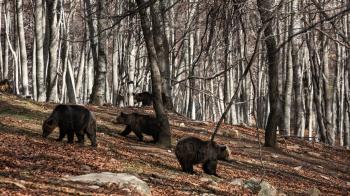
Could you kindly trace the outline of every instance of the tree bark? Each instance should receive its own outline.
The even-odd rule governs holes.
[[[136,40],[132,39],[130,39],[128,45],[127,49],[128,49],[129,56],[128,75],[128,105],[130,106],[134,106],[134,95],[133,97],[135,82],[135,77],[136,61],[137,50]]]
[[[20,58],[21,62],[22,78],[22,88],[23,94],[25,97],[29,95],[28,73],[27,59],[27,55],[26,46],[24,29],[23,16],[23,7],[22,0],[16,0],[17,19],[17,23],[19,36]]]
[[[5,31],[4,48],[4,58],[3,75],[3,79],[9,79],[9,44],[6,37],[9,36],[7,32],[9,32],[8,27],[9,29],[9,25],[6,24],[6,21],[5,24]],[[9,18],[10,17],[9,12],[10,2],[9,0],[5,0],[5,2],[4,13],[5,17]]]
[[[81,47],[80,58],[79,63],[79,67],[78,71],[77,78],[75,85],[76,94],[79,101],[83,101],[83,93],[81,93],[81,89],[83,82],[84,73],[85,63],[85,58],[86,54],[85,51],[86,45],[84,42]],[[86,36],[83,37],[86,38]]]
[[[43,0],[36,0],[35,3],[35,27],[36,47],[36,68],[37,88],[37,96],[38,96],[37,100],[40,102],[44,102],[46,99],[45,93],[44,72],[44,64],[43,43],[44,39],[43,26]]]
[[[171,85],[170,70],[169,47],[168,41],[165,30],[166,26],[165,25],[165,14],[164,1],[160,0],[155,2],[151,7],[152,29],[153,37],[154,41],[155,49],[157,53],[157,57],[159,62],[159,68],[161,73],[162,79],[162,91],[165,95],[164,99],[165,106],[168,110],[172,110],[173,108],[171,97]]]
[[[323,83],[322,82],[322,76],[320,69],[320,65],[317,60],[317,55],[318,55],[315,49],[315,46],[314,41],[312,35],[307,40],[306,38],[308,47],[310,64],[311,64],[312,74],[312,82],[314,91],[313,93],[315,105],[316,113],[316,117],[318,125],[318,131],[320,138],[322,142],[326,142],[328,143],[326,135],[326,128],[324,124],[322,108],[322,99],[321,95]]]
[[[0,40],[0,79],[3,80],[4,80],[4,69],[3,54],[3,47],[2,43],[3,43],[1,39]],[[2,26],[2,15],[3,5],[4,4],[0,3],[0,26]],[[0,33],[1,35],[2,31],[0,28]]]
[[[106,77],[107,61],[105,50],[106,46],[106,31],[104,31],[104,24],[107,21],[103,18],[106,17],[105,12],[105,0],[98,0],[97,3],[97,20],[98,43],[98,61],[99,62],[94,65],[95,69],[94,86],[93,84],[92,94],[90,96],[90,103],[98,105],[103,105],[105,102],[105,89],[106,91],[105,85],[106,87],[105,81]],[[90,36],[95,34],[91,33]],[[89,1],[91,0],[87,0],[85,1]]]
[[[163,106],[162,97],[162,89],[161,76],[158,64],[157,56],[152,35],[150,22],[145,9],[139,9],[139,13],[141,21],[141,25],[147,50],[149,62],[151,67],[152,89],[153,94],[154,98],[153,105],[155,110],[156,116],[160,123],[161,131],[159,137],[159,144],[165,147],[171,147],[171,135],[169,123],[167,115],[165,110]],[[137,4],[139,8],[145,4],[145,0],[136,0]]]
[[[32,96],[33,100],[37,101],[37,85],[36,68],[36,39],[34,35],[33,40],[33,51],[32,55],[33,59],[32,70]]]
[[[322,49],[322,57],[323,61],[321,62],[323,66],[323,77],[322,75],[323,83],[323,92],[324,96],[325,112],[325,119],[326,129],[327,141],[329,141],[329,144],[334,145],[335,141],[335,136],[332,119],[332,113],[333,115],[332,106],[333,102],[332,97],[332,92],[331,87],[332,85],[330,81],[330,74],[328,58],[328,47],[324,45],[323,44],[321,51]]]
[[[47,97],[46,101],[51,102],[56,102],[58,101],[57,82],[57,61],[59,41],[59,31],[60,33],[58,26],[57,14],[56,13],[60,10],[57,10],[57,8],[58,0],[46,0],[46,4],[47,8],[46,15],[48,23],[49,24],[45,24],[49,27],[49,32],[45,32],[48,34],[49,38],[49,55],[47,73],[46,83],[47,93]]]
[[[305,125],[305,108],[303,88],[303,65],[300,61],[299,56],[299,46],[301,42],[300,37],[295,37],[291,42],[291,58],[293,66],[293,77],[294,83],[293,83],[295,102],[295,123],[294,127],[295,135],[302,137],[304,137]],[[292,35],[297,33],[298,29],[301,29],[300,23],[300,19],[298,15],[298,1],[291,2],[292,12],[292,17],[291,24],[292,30]]]
[[[257,3],[261,19],[262,24],[268,23],[264,31],[266,48],[267,48],[268,72],[269,76],[268,91],[270,107],[270,112],[268,118],[267,124],[265,130],[265,146],[272,147],[277,147],[277,141],[276,132],[279,121],[280,103],[279,99],[278,78],[278,69],[279,55],[278,57],[276,42],[273,31],[274,28],[272,19],[274,18],[273,11],[273,0],[257,0]]]
[[[114,30],[113,44],[112,63],[112,73],[113,91],[113,96],[112,94],[113,100],[112,104],[116,105],[118,104],[117,102],[117,98],[119,94],[119,60],[118,62],[119,56],[118,37],[117,30]]]
[[[89,56],[88,63],[89,66],[88,71],[89,84],[88,93],[90,94],[89,98],[89,102],[93,102],[91,97],[92,93],[92,88],[90,92],[90,87],[94,85],[96,79],[92,76],[96,74],[91,75],[92,70],[97,73],[98,63],[98,59],[97,42],[98,42],[95,31],[97,31],[96,30],[93,18],[94,18],[91,2],[91,0],[84,0],[86,9],[86,14],[88,30],[90,46]],[[91,62],[92,64],[94,66],[91,66]]]

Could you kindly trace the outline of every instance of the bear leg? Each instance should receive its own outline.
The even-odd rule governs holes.
[[[143,141],[143,136],[141,132],[139,131],[134,131],[135,135],[138,137],[139,141]]]
[[[66,134],[65,132],[60,130],[59,133],[59,137],[55,140],[58,141],[62,141]]]
[[[68,137],[68,143],[73,143],[74,141],[74,133],[75,132],[71,131],[67,133]]]
[[[213,175],[217,176],[216,171],[217,165],[217,161],[215,160],[210,160],[206,162],[205,162],[202,167],[205,173],[210,174],[208,175]]]
[[[132,132],[130,125],[127,125],[127,126],[124,131],[120,133],[120,135],[124,136],[128,136],[126,135],[130,134],[131,130]]]
[[[194,174],[193,167],[193,165],[188,163],[180,163],[182,170],[182,171],[187,173]]]
[[[78,143],[82,145],[84,145],[84,132],[82,133],[76,133],[76,135],[78,139]]]
[[[159,135],[157,134],[155,135],[153,135],[153,143],[157,143],[159,140]]]

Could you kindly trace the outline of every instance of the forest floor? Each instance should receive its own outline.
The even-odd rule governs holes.
[[[218,195],[252,195],[251,190],[229,183],[236,179],[247,180],[251,178],[261,179],[264,172],[263,179],[287,195],[305,195],[307,191],[315,187],[319,189],[323,195],[350,195],[350,151],[343,148],[329,146],[294,138],[283,139],[279,137],[279,150],[263,147],[262,152],[263,169],[260,162],[259,147],[256,130],[250,127],[240,126],[223,125],[216,139],[217,143],[229,145],[231,151],[232,161],[228,162],[219,161],[217,172],[220,178],[209,176],[203,173],[200,166],[195,167],[196,175],[190,175],[182,172],[172,149],[163,149],[149,142],[151,138],[146,137],[146,142],[138,142],[135,135],[131,134],[125,138],[117,135],[124,129],[124,125],[117,125],[112,122],[120,111],[128,112],[133,111],[144,113],[152,113],[152,108],[130,107],[126,108],[87,106],[96,115],[98,127],[97,133],[98,149],[91,148],[88,140],[83,148],[76,144],[67,144],[65,138],[63,143],[54,141],[58,136],[57,130],[46,139],[41,138],[41,128],[43,120],[48,117],[55,105],[39,103],[14,96],[0,94],[0,195],[23,195],[65,195],[70,194],[79,195],[122,195],[127,194],[114,186],[103,186],[97,189],[92,189],[84,184],[68,182],[62,179],[67,176],[106,171],[117,173],[121,172],[134,174],[146,182],[151,188],[152,195],[198,195],[202,193],[212,193]],[[205,122],[193,121],[175,114],[168,114],[173,136],[173,147],[179,138],[190,135],[204,139],[208,139],[215,124],[211,122]],[[263,130],[259,130],[260,139],[264,137]],[[213,179],[214,183],[209,182],[202,179]]]

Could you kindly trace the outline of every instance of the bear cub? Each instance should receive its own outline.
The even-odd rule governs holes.
[[[67,133],[68,143],[73,143],[74,138],[74,134],[76,134],[79,143],[83,145],[84,143],[84,135],[87,135],[91,142],[91,146],[95,147],[97,146],[96,139],[96,120],[92,112],[83,106],[77,105],[67,105],[61,104],[57,105],[51,114],[44,122],[42,127],[43,133],[42,137],[47,138],[57,126],[59,129],[59,138],[56,140],[61,142]]]
[[[115,122],[119,124],[123,124],[127,125],[124,131],[119,134],[125,137],[133,131],[140,141],[143,141],[143,133],[147,135],[149,135],[153,137],[153,141],[154,143],[158,142],[159,138],[160,128],[160,124],[158,120],[154,117],[147,115],[139,114],[135,112],[130,114],[128,114],[121,112],[121,113],[117,118]]]
[[[224,145],[220,145],[210,141],[204,141],[198,138],[194,137],[186,137],[179,140],[175,148],[175,154],[180,164],[183,171],[189,173],[193,174],[193,165],[202,164],[203,171],[208,174],[217,176],[216,172],[217,164],[217,160],[228,160],[230,156],[230,151],[228,147]]]

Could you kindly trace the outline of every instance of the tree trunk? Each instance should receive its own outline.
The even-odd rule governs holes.
[[[347,147],[349,147],[350,145],[350,114],[350,101],[348,93],[344,93],[344,107],[345,105],[344,112],[344,131],[344,135],[342,139],[343,141],[343,145]],[[344,84],[346,92],[349,92],[350,88],[348,74],[349,76],[349,73],[350,63],[346,69],[345,73]]]
[[[13,87],[13,93],[18,94],[18,77],[19,73],[17,53],[17,49],[16,45],[18,41],[15,26],[13,31],[14,37],[13,44],[12,46],[10,35],[11,34],[10,31],[10,15],[6,15],[5,16],[4,18],[5,20],[6,29],[5,27],[6,32],[5,35],[6,35],[5,40],[6,38],[6,42],[8,45],[8,47],[12,54],[13,58],[13,63],[12,61],[13,67],[13,76],[14,80]],[[16,24],[16,21],[14,21],[15,23],[13,24]]]
[[[279,122],[280,114],[279,116],[280,109],[279,102],[278,77],[278,61],[279,63],[276,42],[273,30],[274,28],[272,20],[274,16],[273,9],[273,0],[257,0],[257,3],[261,19],[262,24],[268,23],[264,31],[266,48],[267,48],[268,71],[269,77],[268,91],[270,107],[270,112],[268,118],[268,120],[265,131],[265,146],[272,147],[277,147],[277,143],[276,130]]]
[[[82,102],[83,100],[83,92],[82,94],[81,89],[83,82],[84,71],[85,65],[85,58],[86,54],[85,51],[86,45],[84,42],[81,47],[80,58],[79,63],[79,67],[78,71],[77,78],[75,85],[76,94],[77,96],[78,102]],[[83,37],[86,38],[86,36]]]
[[[98,64],[98,60],[97,43],[97,39],[95,31],[96,31],[93,18],[94,18],[91,2],[91,0],[84,0],[86,9],[86,14],[88,30],[89,35],[90,49],[89,53],[90,58],[88,59],[89,65],[88,73],[89,79],[89,86],[88,93],[90,93],[90,97],[89,102],[92,102],[92,96],[91,98],[92,93],[92,89],[90,92],[90,84],[93,84],[94,86],[96,78],[94,78],[91,74],[92,71],[91,63],[93,64],[94,72],[97,72]],[[92,56],[92,59],[89,59],[91,58]]]
[[[334,145],[335,141],[335,136],[332,119],[332,113],[333,115],[332,106],[333,102],[332,97],[332,92],[331,87],[332,85],[330,81],[330,74],[328,58],[328,47],[324,44],[321,49],[322,51],[322,56],[323,62],[322,60],[323,70],[323,77],[322,75],[323,82],[323,90],[325,107],[326,133],[329,143],[329,144]]]
[[[39,102],[43,102],[46,100],[45,93],[44,72],[44,64],[43,43],[44,39],[43,26],[43,0],[35,0],[35,27],[36,47],[36,68],[37,88],[37,99]]]
[[[3,55],[3,48],[2,43],[3,43],[1,39],[0,40],[0,80],[4,80],[4,70]],[[2,26],[2,11],[3,7],[2,3],[0,3],[0,27]],[[0,29],[0,34],[2,34],[2,30]]]
[[[27,55],[25,39],[24,27],[23,20],[23,7],[22,0],[16,0],[17,20],[18,29],[19,37],[20,57],[21,62],[22,78],[22,86],[23,94],[25,97],[29,95],[28,73],[27,59]]]
[[[314,92],[313,91],[315,105],[316,113],[316,117],[318,125],[318,131],[320,138],[322,142],[326,142],[327,139],[326,134],[326,128],[324,124],[323,118],[322,105],[322,99],[321,94],[323,84],[322,83],[322,76],[320,69],[320,65],[317,60],[317,56],[318,54],[316,53],[314,41],[311,34],[310,39],[307,39],[308,50],[309,52],[310,61],[312,72],[312,81]]]
[[[32,96],[33,100],[37,101],[37,85],[36,68],[36,39],[34,35],[33,40],[33,51],[32,55],[33,59],[32,70]]]
[[[154,98],[153,105],[155,110],[156,116],[160,123],[161,131],[159,137],[159,144],[166,147],[171,147],[171,135],[169,123],[168,118],[163,106],[162,97],[162,89],[161,76],[158,64],[157,56],[151,31],[151,26],[145,9],[139,9],[139,13],[141,21],[141,25],[147,50],[149,62],[151,67],[152,89],[153,94]],[[139,7],[145,4],[145,0],[136,0]]]
[[[48,24],[46,24],[49,28],[49,32],[46,32],[46,34],[49,34],[49,59],[47,71],[46,85],[47,91],[47,100],[45,101],[52,102],[57,102],[58,100],[57,89],[57,61],[59,41],[59,31],[57,19],[57,15],[56,13],[60,10],[57,10],[57,8],[58,0],[46,0],[47,11],[46,13]]]
[[[293,82],[293,65],[291,61],[291,57],[290,55],[286,63],[286,77],[284,89],[284,97],[283,116],[283,125],[282,129],[283,135],[291,136],[290,135],[290,128],[291,114],[291,102]],[[288,56],[291,51],[289,50],[287,50]]]
[[[112,94],[113,99],[112,103],[115,105],[117,105],[117,98],[119,94],[119,60],[118,62],[119,56],[118,37],[117,30],[114,30],[113,43],[112,63],[112,72],[113,92],[113,96]]]
[[[106,13],[105,12],[105,0],[98,0],[97,3],[97,29],[99,41],[98,42],[98,61],[99,62],[94,65],[95,69],[95,78],[91,96],[90,97],[90,103],[92,103],[98,105],[103,105],[105,102],[105,89],[106,91],[105,84],[106,75],[107,63],[107,59],[105,51],[106,43],[106,31],[101,31],[104,30],[104,23],[106,23],[106,20],[102,18],[104,18]],[[91,0],[87,0],[85,1],[89,1]]]
[[[3,75],[3,79],[9,79],[9,44],[6,37],[9,36],[7,32],[9,32],[9,25],[6,24],[6,21],[5,23],[5,27],[4,50],[4,58]],[[4,12],[5,17],[9,18],[10,16],[9,12],[10,2],[9,0],[5,0],[5,5],[4,10],[5,8],[5,14]]]
[[[130,39],[128,45],[128,52],[131,52],[129,53],[129,57],[128,76],[128,105],[130,106],[134,106],[134,95],[133,97],[135,82],[135,77],[136,59],[137,50],[136,40],[132,39]]]
[[[229,90],[230,92],[229,86],[229,82],[230,82],[228,78],[229,78],[230,71],[228,71],[228,66],[229,50],[230,42],[229,37],[229,33],[227,33],[230,29],[230,25],[232,21],[231,22],[232,19],[227,16],[230,14],[226,13],[225,12],[225,16],[224,31],[223,29],[222,34],[224,41],[224,57],[223,61],[224,67],[225,74],[224,72],[223,91],[223,101],[225,106],[229,101],[230,97],[229,96]],[[231,113],[229,111],[228,115],[225,116],[225,123],[232,123],[230,116]]]
[[[314,127],[313,126],[314,119],[313,100],[313,87],[311,69],[309,57],[309,52],[306,47],[305,49],[304,47],[304,54],[303,61],[305,62],[306,76],[306,80],[308,89],[306,95],[306,103],[307,101],[306,108],[307,115],[308,133],[309,141],[311,141],[313,136],[312,134],[313,132]]]
[[[70,103],[75,104],[77,103],[76,98],[75,84],[74,79],[74,75],[73,70],[71,64],[71,57],[70,59],[71,49],[70,42],[68,41],[70,33],[70,18],[68,17],[65,19],[63,19],[64,23],[62,29],[63,33],[62,54],[62,67],[64,67],[64,72],[63,76],[62,76],[65,83],[65,84],[62,88],[65,93],[61,93],[65,96],[63,96],[63,100],[65,100],[65,103]],[[68,98],[68,100],[64,99]],[[66,87],[66,89],[63,88]]]
[[[66,73],[65,77],[66,81],[67,89],[68,102],[74,104],[76,104],[77,103],[76,98],[76,92],[75,88],[74,75],[71,63],[69,59],[69,57],[67,57],[66,68]]]
[[[304,137],[305,125],[305,106],[304,102],[303,83],[303,64],[300,62],[299,57],[299,52],[300,38],[297,37],[292,40],[291,45],[292,45],[291,50],[291,55],[293,67],[293,78],[294,82],[293,84],[295,99],[295,124],[294,128],[295,134],[301,137]],[[301,28],[300,25],[299,17],[293,15],[291,22],[291,25],[293,29],[291,34],[294,34]],[[292,4],[292,13],[296,13],[298,9],[298,1],[293,1]]]
[[[161,73],[162,79],[162,91],[165,95],[164,99],[165,106],[168,110],[172,110],[173,108],[171,97],[171,85],[170,70],[169,47],[168,41],[165,30],[165,14],[164,1],[160,0],[155,2],[151,7],[152,29],[153,37],[154,41],[155,49],[157,53],[157,57],[159,62],[159,68]]]

